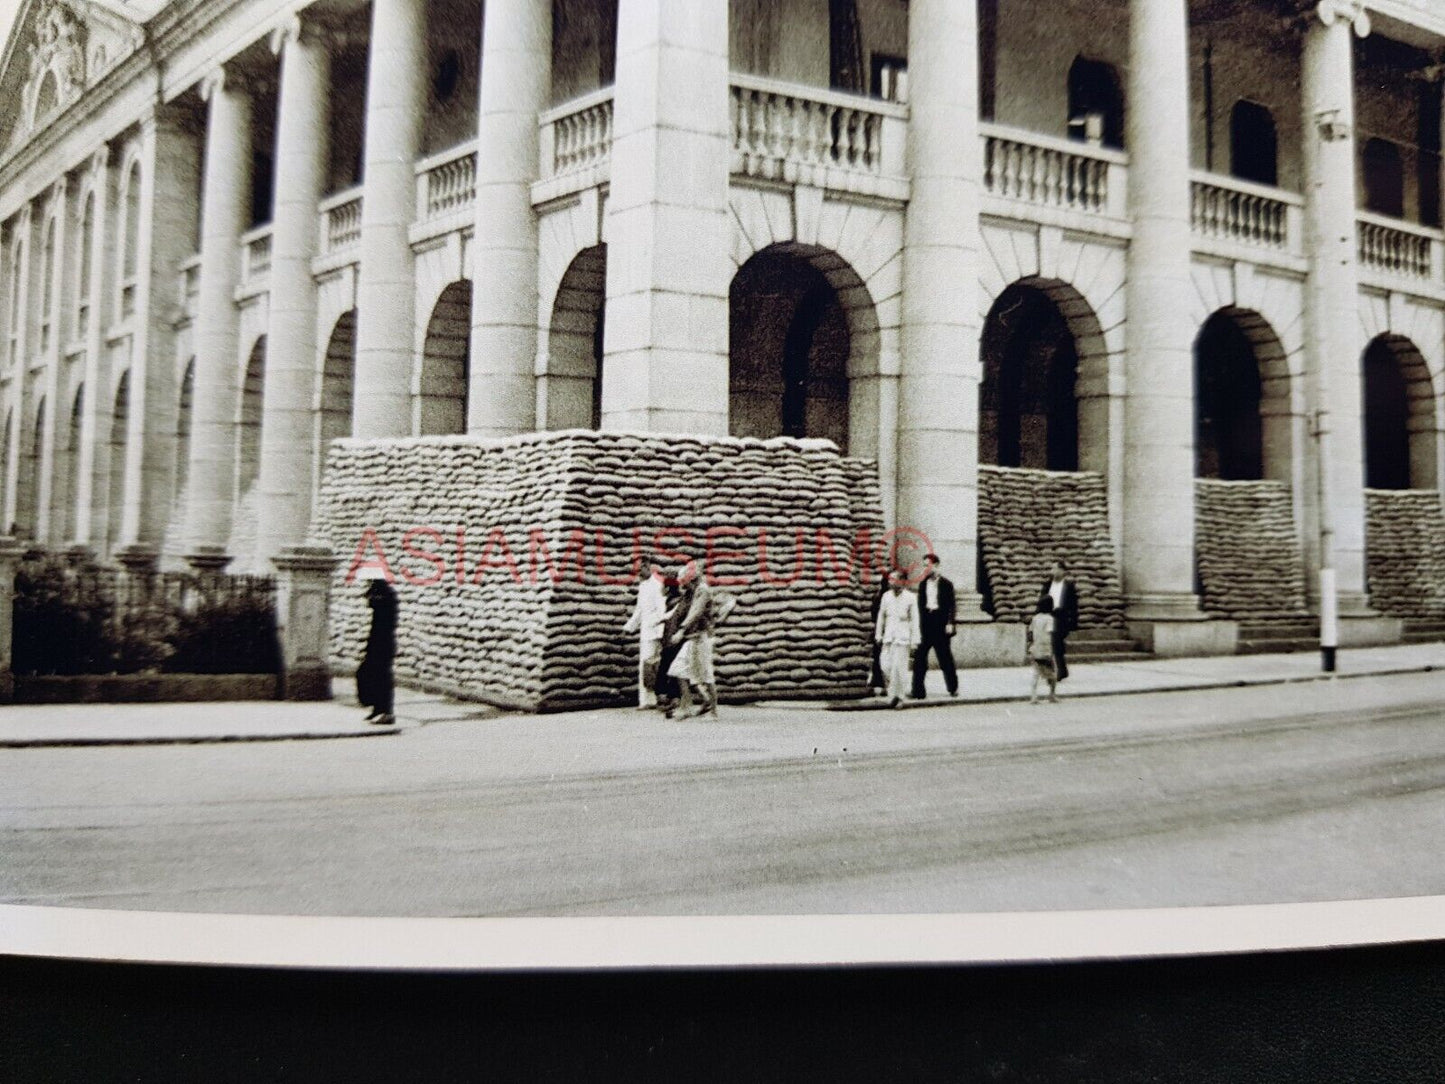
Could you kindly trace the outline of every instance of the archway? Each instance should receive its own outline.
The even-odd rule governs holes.
[[[472,284],[470,280],[462,279],[449,284],[442,292],[434,306],[428,322],[417,381],[415,428],[420,435],[460,434],[466,431]]]
[[[57,542],[73,542],[77,520],[76,499],[78,490],[74,473],[78,466],[83,417],[84,385],[80,383],[74,392],[65,441],[57,442],[53,478],[52,523],[58,526]]]
[[[237,418],[237,496],[243,500],[259,479],[262,416],[266,350],[266,338],[263,334],[255,342],[249,354],[242,384],[242,390]]]
[[[187,362],[181,383],[177,410],[174,495],[177,518],[181,515],[186,505],[186,491],[189,475],[189,458],[193,413],[195,362],[194,357]]]
[[[1231,173],[1236,178],[1275,187],[1278,182],[1276,126],[1270,108],[1256,102],[1242,99],[1235,103],[1231,113],[1230,131],[1231,141]]]
[[[1122,150],[1124,143],[1124,100],[1122,87],[1117,70],[1109,63],[1079,56],[1073,61],[1068,74],[1068,130],[1070,138]]]
[[[33,428],[27,452],[25,493],[27,499],[23,523],[27,526],[30,537],[40,540],[40,533],[42,502],[42,479],[43,473],[47,399],[42,395],[35,409]]]
[[[1433,384],[1424,358],[1410,339],[1388,333],[1373,340],[1366,349],[1362,363],[1364,419],[1365,486],[1374,489],[1433,489],[1438,484],[1437,461],[1437,428]]]
[[[605,297],[606,245],[596,245],[583,250],[574,258],[563,276],[553,306],[547,341],[547,364],[541,422],[545,429],[600,428]]]
[[[128,369],[119,379],[115,396],[108,443],[109,463],[107,496],[106,550],[112,554],[120,544],[124,513],[125,479],[128,438],[129,382],[130,374]]]
[[[319,393],[318,430],[318,450],[315,458],[318,478],[324,473],[330,441],[349,437],[351,433],[354,387],[356,309],[351,309],[339,318],[333,328],[324,357]]]
[[[1291,479],[1292,439],[1289,429],[1289,375],[1284,350],[1275,332],[1258,313],[1229,306],[1214,313],[1203,325],[1194,344],[1195,374],[1195,440],[1197,477],[1226,480]]]
[[[768,438],[781,435],[831,439],[843,450],[869,455],[860,445],[872,445],[874,434],[855,430],[855,421],[872,417],[873,410],[853,411],[854,381],[877,376],[879,343],[877,312],[869,292],[854,270],[836,253],[817,247],[783,243],[758,251],[737,271],[730,289],[729,431],[732,435]]]
[[[1366,140],[1361,150],[1362,172],[1365,210],[1396,218],[1404,217],[1404,171],[1402,155],[1398,145],[1389,140],[1381,138],[1371,138]]]

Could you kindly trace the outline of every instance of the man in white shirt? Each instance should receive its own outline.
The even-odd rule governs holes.
[[[639,586],[636,604],[624,628],[627,633],[637,632],[639,636],[639,652],[638,683],[639,709],[649,709],[657,707],[655,687],[657,665],[661,657],[663,640],[663,625],[666,611],[663,568],[657,564],[652,564],[649,575]]]
[[[880,664],[886,681],[887,695],[893,707],[897,707],[901,701],[911,677],[909,663],[910,652],[919,645],[921,637],[916,595],[905,589],[905,575],[900,571],[894,571],[890,578],[890,590],[880,601],[875,629],[875,638],[880,647]]]
[[[1065,659],[1066,637],[1078,626],[1078,602],[1076,585],[1067,575],[1067,570],[1062,560],[1056,559],[1053,563],[1049,580],[1042,585],[1039,597],[1049,596],[1052,601],[1052,611],[1055,619],[1053,638],[1057,678],[1061,682],[1069,673]]]

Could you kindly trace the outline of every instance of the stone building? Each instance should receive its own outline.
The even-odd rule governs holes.
[[[888,520],[925,531],[961,591],[961,656],[985,660],[1004,644],[990,582],[1035,577],[1040,553],[1105,546],[1127,631],[1158,652],[1233,650],[1240,622],[1272,605],[1308,620],[1325,535],[1340,591],[1343,644],[1387,640],[1445,603],[1420,605],[1445,545],[1439,493],[1445,356],[1445,235],[1441,229],[1441,129],[1445,10],[1431,0],[317,0],[24,0],[0,62],[0,419],[4,525],[55,550],[82,546],[108,560],[254,569],[307,538],[330,439],[592,428],[702,434],[821,436],[876,462]],[[979,518],[980,488],[1007,471],[1078,471],[1100,481],[1098,507],[1058,539],[1039,527],[1019,546],[986,543],[1006,526]],[[1248,590],[1258,553],[1278,567]]]

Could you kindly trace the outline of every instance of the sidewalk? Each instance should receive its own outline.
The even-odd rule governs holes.
[[[363,724],[361,709],[344,700],[321,703],[260,701],[256,702],[149,704],[13,705],[0,708],[0,747],[303,740],[394,735],[423,725],[501,719],[502,710],[479,704],[399,688],[396,706],[398,725],[385,727]],[[1075,666],[1061,690],[1065,699],[1324,680],[1317,651],[1289,654],[1158,660]],[[940,673],[929,672],[927,700],[904,703],[909,711],[969,703],[1015,702],[1027,699],[1032,671],[1022,666],[960,671],[960,696],[948,697]],[[1445,670],[1445,643],[1341,650],[1337,678]],[[782,711],[887,711],[882,701],[849,702],[766,701],[752,707]],[[570,714],[596,721],[598,716],[632,712],[632,708],[550,715],[551,723],[566,723]]]

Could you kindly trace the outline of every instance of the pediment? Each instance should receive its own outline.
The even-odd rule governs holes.
[[[94,0],[26,0],[13,26],[0,63],[0,146],[13,150],[43,128],[119,62],[144,43],[139,16],[117,3],[99,3]]]

